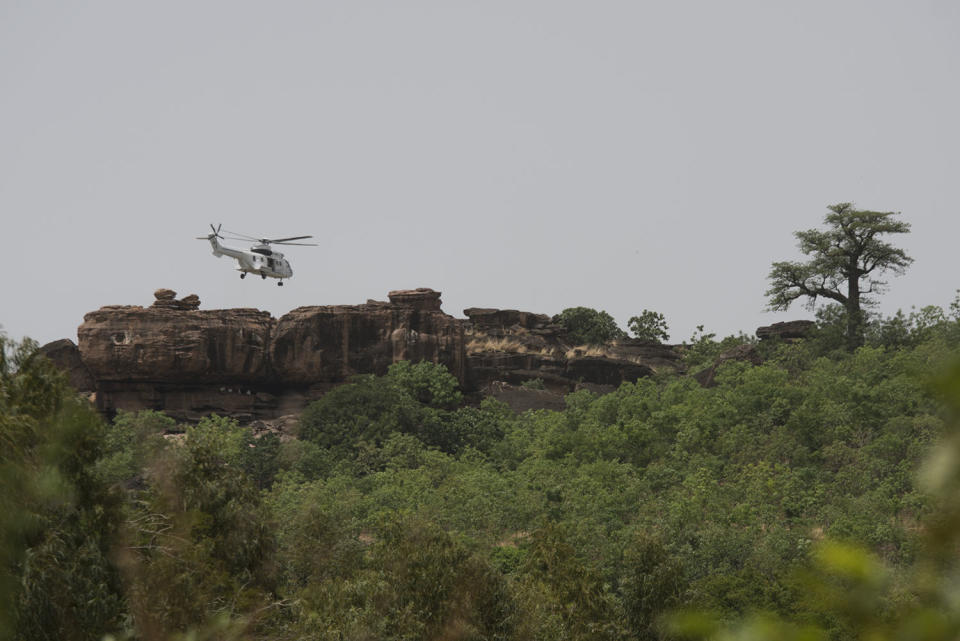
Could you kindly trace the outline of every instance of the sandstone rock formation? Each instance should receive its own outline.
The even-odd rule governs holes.
[[[685,373],[686,369],[678,349],[674,346],[632,338],[617,339],[606,348],[611,357],[644,365],[656,372]]]
[[[84,362],[96,380],[97,406],[108,414],[118,409],[132,410],[149,409],[163,410],[180,419],[193,419],[211,412],[234,415],[245,419],[265,413],[271,416],[278,406],[275,396],[278,387],[272,379],[267,356],[273,320],[269,313],[251,309],[213,310],[187,310],[170,307],[109,306],[87,314],[78,330],[79,351]]]
[[[66,373],[70,386],[80,392],[92,392],[96,386],[94,378],[82,359],[77,345],[69,339],[62,339],[46,344],[39,348],[39,353],[48,358],[60,369]]]
[[[270,361],[278,379],[289,385],[302,385],[327,388],[355,374],[368,373],[383,375],[391,364],[402,360],[427,361],[443,364],[462,384],[465,379],[464,337],[462,324],[454,318],[445,314],[431,302],[420,299],[397,297],[398,302],[346,306],[300,307],[277,320],[270,344]]]
[[[253,309],[200,310],[196,294],[177,300],[174,290],[157,289],[152,306],[108,306],[87,314],[78,330],[78,361],[90,373],[99,409],[109,414],[117,410],[158,409],[180,420],[193,420],[212,412],[233,416],[243,421],[266,420],[298,413],[307,403],[356,374],[384,374],[391,364],[402,360],[435,362],[446,366],[468,394],[488,393],[496,383],[504,393],[554,407],[564,394],[584,386],[602,393],[667,367],[682,372],[678,352],[667,346],[624,341],[601,351],[578,351],[568,344],[564,329],[545,315],[512,310],[471,308],[465,311],[466,320],[446,315],[441,308],[440,292],[423,288],[389,292],[389,302],[369,301],[365,304],[300,307],[275,320],[269,313]],[[547,394],[513,393],[515,387],[539,378]]]
[[[767,326],[759,327],[756,331],[756,336],[762,340],[777,339],[787,340],[796,339],[801,339],[807,337],[817,324],[813,321],[807,320],[795,320],[793,321],[780,322]]]
[[[441,306],[440,293],[429,288],[418,288],[411,290],[397,290],[388,292],[388,298],[392,304],[405,306],[420,311],[430,311],[441,312]]]
[[[469,320],[467,335],[468,383],[470,388],[485,390],[494,382],[504,382],[514,385],[537,379],[542,381],[546,390],[559,394],[568,393],[584,383],[606,391],[612,390],[623,381],[631,382],[660,370],[683,372],[679,351],[670,346],[631,339],[625,339],[600,348],[577,347],[569,344],[565,329],[545,315],[520,311],[483,308],[470,308],[463,311]]]
[[[156,308],[162,308],[184,310],[194,310],[199,309],[200,301],[199,297],[195,294],[191,294],[179,300],[176,300],[176,291],[162,288],[155,291],[154,294],[156,300],[151,307]]]
[[[157,290],[152,307],[109,306],[87,314],[78,331],[80,357],[96,381],[98,407],[104,411],[151,409],[163,410],[177,418],[193,419],[214,411],[246,420],[272,417],[296,412],[331,387],[359,373],[385,374],[390,364],[402,360],[442,362],[463,383],[466,379],[463,323],[440,311],[440,293],[429,289],[390,292],[391,302],[351,306],[300,307],[276,320],[267,312],[252,309],[198,310],[199,298],[192,295],[178,301],[173,290]]]

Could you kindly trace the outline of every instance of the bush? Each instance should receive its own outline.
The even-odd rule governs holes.
[[[445,366],[425,361],[413,364],[408,361],[401,361],[390,366],[388,371],[387,378],[405,391],[419,402],[432,407],[450,409],[459,405],[462,401],[462,395],[458,389],[458,380],[448,372]]]
[[[370,375],[362,375],[353,378],[350,383],[337,387],[306,408],[300,418],[300,438],[311,441],[325,448],[335,448],[348,453],[361,441],[379,446],[392,432],[412,432],[418,423],[422,412],[422,406],[405,390],[386,377],[380,378]]]
[[[606,312],[584,307],[566,308],[553,318],[553,322],[561,324],[566,328],[568,337],[571,342],[577,344],[592,344],[597,345],[607,343],[618,338],[623,338],[627,335],[617,325],[615,320]]]

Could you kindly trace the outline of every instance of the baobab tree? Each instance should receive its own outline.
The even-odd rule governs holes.
[[[880,239],[884,235],[910,232],[910,224],[895,219],[899,212],[880,212],[856,210],[850,202],[829,206],[830,212],[825,217],[826,230],[813,229],[795,232],[801,252],[811,257],[807,262],[774,262],[770,273],[771,287],[766,293],[769,298],[769,310],[786,310],[796,299],[805,298],[808,308],[813,309],[819,297],[829,299],[842,305],[845,311],[847,347],[852,351],[863,344],[864,322],[863,307],[875,303],[875,296],[884,290],[886,283],[877,278],[885,272],[902,274],[913,261],[903,250]]]

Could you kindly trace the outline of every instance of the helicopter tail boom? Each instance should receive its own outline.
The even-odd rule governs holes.
[[[216,235],[212,234],[208,236],[208,238],[213,249],[213,256],[219,257],[223,255],[223,253],[221,250],[222,247],[219,243]]]

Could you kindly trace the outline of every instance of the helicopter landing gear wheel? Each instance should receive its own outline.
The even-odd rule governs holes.
[[[240,277],[242,279],[244,279],[246,277],[246,273],[245,272],[241,272]]]
[[[262,280],[265,280],[267,276],[265,275],[267,274],[261,273]]]
[[[278,281],[278,286],[283,286],[283,282],[282,281]]]

